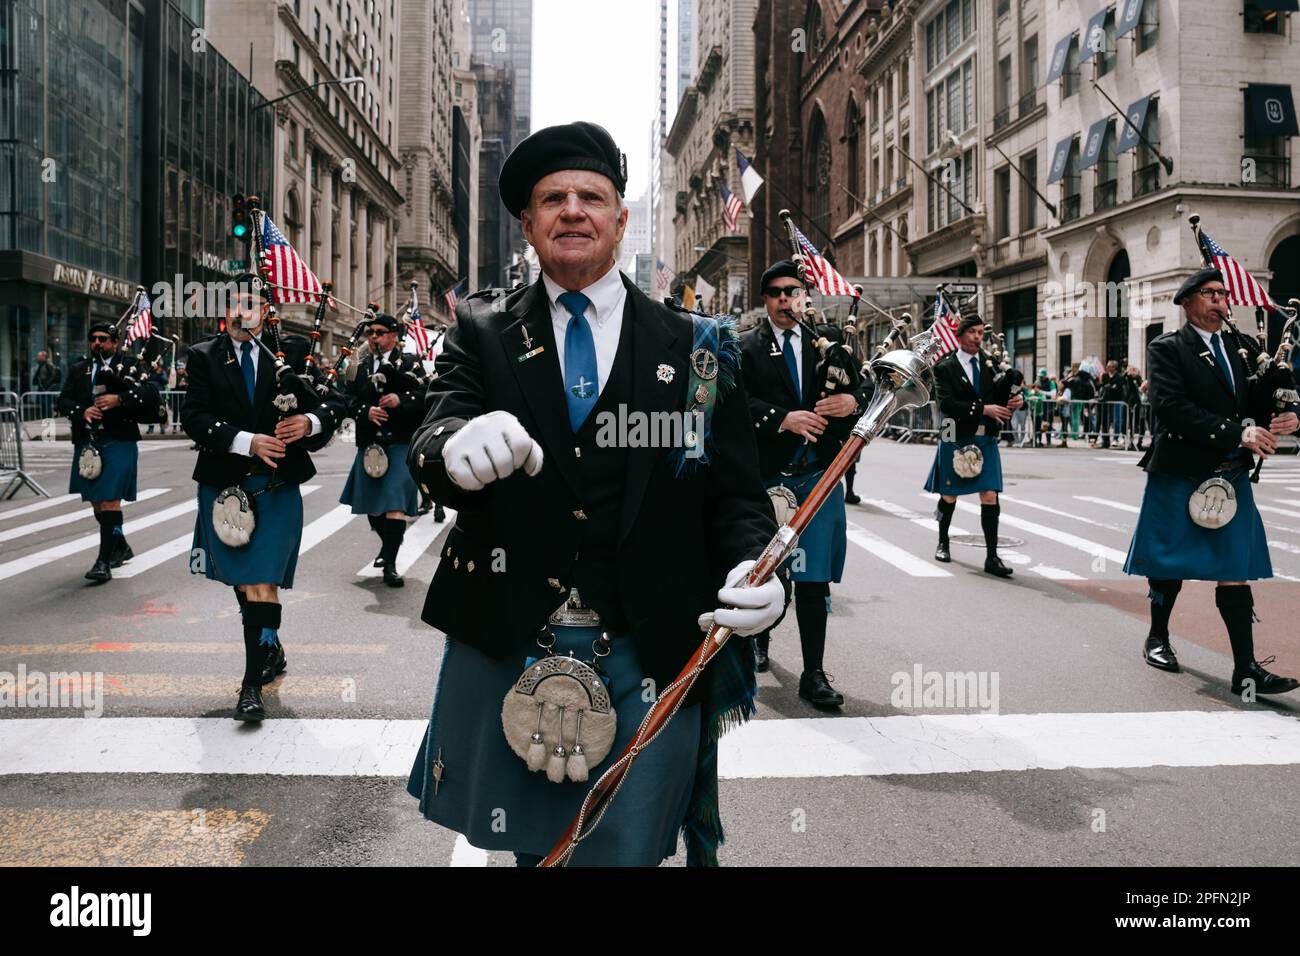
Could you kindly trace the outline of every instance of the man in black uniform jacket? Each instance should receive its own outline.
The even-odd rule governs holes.
[[[134,355],[118,353],[117,330],[111,323],[97,322],[89,330],[90,357],[73,365],[57,402],[59,411],[70,419],[74,447],[69,492],[80,493],[83,501],[91,503],[100,529],[100,547],[95,561],[85,578],[101,583],[112,579],[111,570],[134,556],[122,533],[122,500],[136,500],[139,430],[138,423],[143,420],[156,422],[161,398]],[[101,472],[91,479],[83,471],[83,457],[96,457]]]
[[[765,485],[787,487],[801,504],[840,449],[870,396],[871,384],[865,381],[856,392],[825,395],[818,391],[817,347],[795,317],[804,311],[804,288],[793,260],[780,260],[765,271],[760,284],[768,317],[742,336],[742,364],[759,453],[759,466]],[[839,707],[844,697],[832,687],[823,668],[830,584],[841,579],[847,546],[844,488],[837,486],[799,540],[799,558],[791,563],[803,663],[798,692],[803,699],[819,707]],[[758,670],[767,670],[770,631],[756,636]]]

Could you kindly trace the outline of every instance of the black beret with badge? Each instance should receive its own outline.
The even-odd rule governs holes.
[[[118,338],[118,334],[115,324],[105,321],[95,321],[89,326],[88,333],[88,337],[97,334],[107,334],[115,342]]]
[[[799,278],[797,265],[793,260],[783,259],[774,263],[763,273],[760,284],[760,289],[766,290],[772,280],[783,278]]]
[[[1178,305],[1208,282],[1213,281],[1225,282],[1222,272],[1216,268],[1204,268],[1192,274],[1183,284],[1173,298],[1174,305]]]
[[[366,323],[368,327],[381,326],[392,332],[398,331],[399,327],[398,320],[392,315],[385,313],[378,313]]]
[[[602,174],[612,181],[620,195],[625,194],[627,174],[626,156],[621,152],[608,132],[598,124],[579,122],[548,127],[532,134],[519,143],[503,164],[499,179],[499,190],[503,204],[518,219],[530,200],[533,188],[544,177],[563,170],[586,170]]]

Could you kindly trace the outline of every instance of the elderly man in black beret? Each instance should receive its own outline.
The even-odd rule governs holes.
[[[1233,659],[1232,692],[1252,699],[1255,694],[1279,694],[1300,686],[1295,679],[1271,673],[1254,657],[1252,581],[1273,577],[1264,525],[1254,504],[1250,476],[1256,455],[1267,456],[1277,449],[1277,436],[1295,433],[1300,424],[1294,412],[1273,415],[1271,394],[1250,379],[1255,344],[1224,325],[1229,312],[1228,292],[1221,271],[1209,267],[1193,274],[1178,290],[1173,302],[1182,307],[1187,320],[1181,329],[1158,336],[1148,346],[1149,396],[1154,421],[1152,445],[1139,463],[1147,472],[1147,484],[1124,571],[1148,577],[1151,623],[1142,654],[1148,665],[1174,673],[1181,669],[1169,640],[1169,619],[1184,580],[1216,581],[1216,605],[1228,632]],[[1239,354],[1240,347],[1248,350],[1250,364]]]
[[[939,538],[934,559],[944,563],[951,561],[949,531],[958,495],[977,493],[981,503],[981,524],[986,546],[985,572],[998,577],[1011,577],[1012,569],[1003,563],[997,553],[1002,473],[998,443],[999,430],[1024,402],[1022,395],[1002,397],[995,382],[997,371],[981,350],[985,324],[977,314],[968,314],[960,320],[957,333],[959,346],[934,365],[936,399],[941,413],[940,441],[925,490],[940,495],[938,506]]]
[[[654,700],[689,660],[711,619],[747,636],[777,621],[787,596],[779,578],[755,589],[737,587],[777,529],[761,481],[734,329],[711,317],[681,313],[647,299],[616,267],[615,249],[626,228],[624,157],[603,128],[582,122],[541,130],[520,143],[501,168],[500,194],[539,256],[540,280],[513,293],[478,292],[460,303],[428,393],[429,409],[410,446],[409,467],[436,500],[458,510],[422,613],[424,621],[447,634],[433,712],[407,787],[428,819],[464,834],[475,847],[513,851],[521,865],[536,864],[562,836],[593,780],[618,756]],[[688,863],[714,864],[721,831],[717,807],[717,736],[724,727],[753,713],[753,645],[732,639],[712,661],[674,719],[641,755],[599,826],[577,849],[572,862],[587,865],[655,865],[676,852],[678,830],[685,831]],[[684,422],[691,428],[647,441],[646,421]]]

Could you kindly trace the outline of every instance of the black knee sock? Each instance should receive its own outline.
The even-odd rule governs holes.
[[[1154,579],[1148,578],[1149,587],[1148,598],[1151,604],[1151,621],[1149,636],[1168,640],[1169,635],[1168,625],[1175,602],[1182,586],[1182,580]]]
[[[1220,586],[1215,589],[1216,605],[1227,628],[1234,662],[1234,672],[1245,672],[1254,661],[1253,630],[1253,597],[1250,585]]]
[[[766,653],[769,651],[771,629],[760,632],[755,637],[756,646]]]
[[[997,557],[997,544],[1000,508],[1000,504],[995,503],[991,505],[981,504],[981,523],[986,545],[986,558],[991,559]]]
[[[955,501],[950,502],[940,498],[938,503],[939,543],[945,546],[949,545],[949,531],[956,505]]]
[[[386,519],[383,515],[367,515],[368,522],[372,530],[382,537],[384,526]]]
[[[246,665],[242,683],[246,685],[260,686],[262,671],[268,646],[261,641],[264,629],[278,630],[281,623],[281,605],[277,603],[246,601],[244,605],[243,632],[246,654]]]
[[[381,534],[383,545],[381,551],[381,561],[385,564],[396,562],[398,552],[403,541],[407,523],[402,519],[382,519],[384,524]]]
[[[826,597],[829,593],[829,584],[818,582],[795,582],[796,616],[799,628],[804,674],[823,669],[823,662],[827,622]]]
[[[120,541],[124,541],[121,530],[122,524],[122,512],[105,510],[100,512],[96,515],[100,530],[100,538],[98,560],[110,561]]]
[[[856,463],[849,466],[845,477],[846,495],[853,495],[853,487],[856,475]]]

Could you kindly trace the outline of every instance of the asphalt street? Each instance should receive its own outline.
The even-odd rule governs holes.
[[[1135,453],[1084,448],[1004,450],[1003,557],[1016,571],[1008,582],[983,574],[977,500],[965,498],[954,521],[953,564],[935,564],[934,498],[921,492],[935,449],[880,441],[865,451],[858,473],[845,580],[832,588],[826,668],[847,700],[842,712],[823,714],[798,699],[799,643],[792,613],[773,638],[771,672],[760,676],[760,718],[722,741],[723,865],[1295,865],[1299,863],[1300,693],[1246,703],[1230,694],[1231,659],[1210,584],[1188,584],[1170,625],[1184,670],[1175,676],[1146,667],[1139,654],[1146,629],[1146,582],[1121,572],[1144,482]],[[231,590],[189,573],[189,545],[196,514],[188,441],[142,442],[139,501],[126,508],[126,533],[136,555],[106,586],[83,581],[98,540],[89,507],[65,495],[72,451],[65,441],[26,444],[29,469],[54,497],[42,500],[25,491],[0,505],[0,678],[24,672],[85,695],[81,709],[4,699],[0,712],[0,864],[513,865],[509,854],[485,853],[421,818],[404,780],[430,708],[445,638],[418,618],[446,526],[425,515],[413,522],[400,561],[407,587],[389,590],[370,567],[377,536],[337,503],[354,448],[339,442],[316,457],[319,471],[303,501],[307,527],[294,590],[286,592],[282,636],[290,665],[266,695],[271,718],[256,728],[230,720],[244,656]],[[1255,586],[1257,656],[1285,675],[1300,672],[1300,460],[1269,462],[1255,491],[1268,531],[1276,578]],[[102,715],[83,717],[97,679],[102,681]]]

